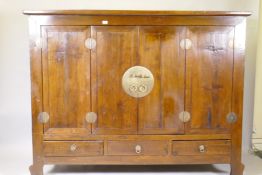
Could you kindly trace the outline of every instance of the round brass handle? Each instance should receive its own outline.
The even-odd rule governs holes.
[[[74,152],[75,151],[77,150],[77,145],[76,144],[72,144],[70,147],[70,151]]]
[[[140,145],[136,145],[135,147],[135,151],[138,155],[139,154],[142,152],[142,147]]]
[[[206,152],[206,149],[204,145],[200,145],[199,148],[199,152],[202,153]]]

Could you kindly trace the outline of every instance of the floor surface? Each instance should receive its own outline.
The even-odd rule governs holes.
[[[230,168],[229,165],[195,165],[191,166],[187,165],[173,166],[51,166],[47,165],[49,166],[45,166],[44,171],[45,175],[100,175],[105,174],[112,175],[110,174],[139,175],[144,175],[148,174],[153,175],[217,175],[229,175]],[[32,161],[31,146],[25,147],[20,147],[20,145],[0,145],[0,175],[30,175],[28,168]],[[245,175],[262,175],[262,160],[257,157],[250,155],[244,155]]]

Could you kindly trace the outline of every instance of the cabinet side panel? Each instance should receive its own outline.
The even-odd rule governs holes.
[[[31,99],[32,121],[32,131],[33,153],[33,164],[30,168],[31,172],[39,172],[38,174],[40,175],[42,173],[43,159],[42,145],[43,141],[43,125],[38,122],[38,115],[42,110],[43,97],[42,96],[42,83],[41,50],[40,38],[41,36],[40,26],[37,21],[37,17],[29,17],[29,21],[30,47],[30,56],[31,78]]]
[[[231,170],[231,174],[234,175],[242,175],[243,171],[243,166],[241,162],[242,144],[242,129],[243,107],[243,99],[244,77],[244,67],[245,49],[246,27],[246,20],[243,20],[243,22],[236,26],[235,29],[234,51],[234,63],[233,82],[233,86],[232,107],[232,112],[236,113],[237,119],[236,123],[232,123],[232,149]]]

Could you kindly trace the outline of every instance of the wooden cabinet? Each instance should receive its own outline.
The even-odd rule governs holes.
[[[29,14],[32,92],[32,114],[34,162],[30,169],[32,175],[43,175],[42,167],[46,164],[136,165],[169,164],[201,164],[224,163],[231,164],[231,175],[240,175],[244,172],[241,162],[241,151],[243,80],[245,41],[245,20],[249,13],[243,12],[221,12],[145,11],[92,11],[84,10],[68,11],[24,11]]]

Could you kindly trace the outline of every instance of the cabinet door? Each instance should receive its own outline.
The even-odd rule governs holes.
[[[123,26],[94,26],[92,29],[92,38],[96,40],[96,46],[92,51],[91,61],[92,65],[92,111],[96,112],[98,117],[96,122],[93,126],[92,131],[95,134],[137,134],[137,100],[125,93],[122,87],[122,77],[125,71],[136,64],[137,50],[137,27]]]
[[[161,27],[153,26],[149,26],[145,27],[140,27],[139,36],[139,65],[146,67],[151,71],[154,77],[154,86],[152,92],[148,95],[139,99],[138,107],[139,106],[138,112],[139,120],[139,134],[180,134],[184,133],[184,124],[178,117],[180,112],[184,111],[184,105],[185,61],[185,51],[180,46],[180,42],[184,37],[183,27],[171,27],[165,26]]]
[[[227,114],[231,112],[232,83],[233,65],[233,43],[234,27],[201,26],[199,27],[189,27],[187,31],[187,36],[192,42],[192,47],[186,51],[186,111],[190,112],[191,116],[191,120],[186,125],[186,133],[201,133],[205,134],[220,133],[225,133],[229,132],[230,126],[226,119]]]
[[[44,103],[43,105],[44,111],[48,112],[50,116],[49,122],[45,126],[45,134],[61,134],[65,133],[68,135],[73,134],[77,134],[77,136],[84,136],[91,132],[91,128],[85,121],[85,114],[90,111],[90,51],[85,46],[85,41],[90,35],[90,28],[83,26],[47,26],[42,28],[43,47],[42,54],[43,82],[43,93]]]

